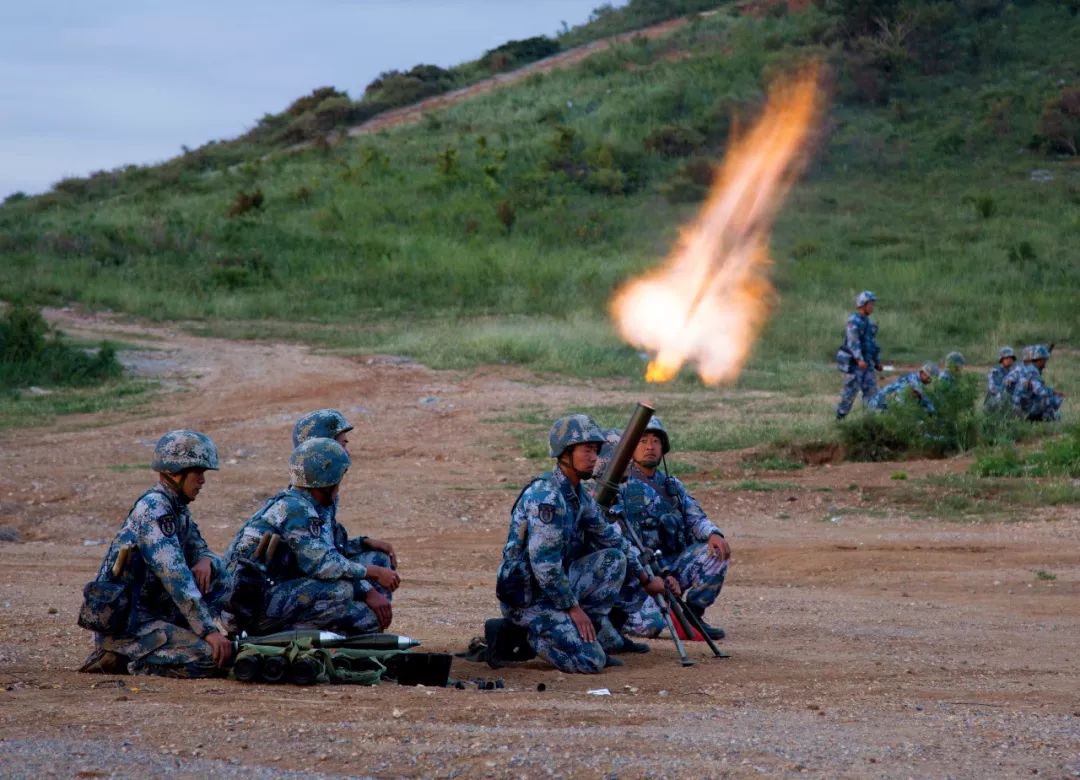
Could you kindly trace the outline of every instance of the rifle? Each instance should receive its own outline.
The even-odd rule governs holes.
[[[654,413],[654,409],[647,404],[639,402],[626,427],[613,456],[597,483],[597,488],[594,498],[599,506],[609,510],[618,495],[618,487],[633,452],[646,426]],[[674,628],[666,598],[667,588],[664,595],[657,594],[653,596],[664,617],[665,623],[676,647],[682,666],[691,666],[695,664],[688,656],[680,638]],[[646,575],[650,577],[656,576],[652,568],[652,554],[644,546],[629,522],[624,518],[620,518],[619,523],[630,542],[639,550],[639,557]]]

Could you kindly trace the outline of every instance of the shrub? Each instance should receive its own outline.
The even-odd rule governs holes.
[[[437,66],[420,64],[415,66],[407,72],[393,70],[382,73],[365,88],[362,104],[375,103],[383,110],[411,104],[428,97],[448,91],[454,85],[453,74]]]
[[[116,358],[115,349],[106,341],[94,352],[75,348],[63,342],[60,333],[50,328],[38,310],[21,306],[13,306],[0,321],[0,387],[13,388],[39,384],[82,386],[93,384],[122,375],[122,367]]]
[[[1038,133],[1048,151],[1076,156],[1080,147],[1080,86],[1075,85],[1065,89],[1045,104],[1038,123]]]
[[[264,204],[264,196],[261,189],[257,189],[250,193],[242,192],[244,191],[237,192],[232,203],[227,211],[227,217],[234,218],[253,211],[261,210]]]
[[[537,36],[526,39],[509,41],[484,53],[480,61],[492,71],[499,72],[548,57],[559,52],[562,48],[558,42],[545,36]]]
[[[348,99],[348,94],[329,86],[325,86],[314,89],[311,94],[297,99],[284,112],[286,116],[296,118],[312,111],[326,100],[331,99]],[[274,115],[266,115],[260,123],[272,124],[275,119]]]
[[[650,133],[644,140],[644,148],[663,157],[671,158],[687,156],[698,150],[703,144],[705,140],[704,136],[696,130],[679,125],[665,125]]]

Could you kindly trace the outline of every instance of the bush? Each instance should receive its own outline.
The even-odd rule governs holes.
[[[237,192],[232,203],[227,211],[227,216],[232,218],[240,216],[252,211],[257,211],[262,209],[265,200],[262,191],[258,189],[250,193],[242,192],[244,191]]]
[[[644,140],[645,149],[666,158],[685,157],[698,150],[703,144],[705,140],[704,136],[695,129],[677,125],[665,125],[650,133]]]
[[[116,358],[115,349],[106,341],[94,352],[75,348],[63,342],[60,333],[50,328],[38,310],[21,306],[13,306],[0,321],[0,387],[15,388],[38,384],[81,386],[93,384],[122,375],[122,367]]]
[[[561,50],[560,43],[545,36],[537,36],[522,40],[512,40],[486,52],[481,58],[481,62],[492,71],[499,72],[545,58],[557,53]]]
[[[411,104],[428,97],[448,91],[454,86],[453,74],[437,66],[420,64],[415,66],[407,72],[393,70],[382,73],[365,88],[362,104],[373,103],[385,110]]]
[[[1080,86],[1072,86],[1065,89],[1057,96],[1046,103],[1038,123],[1038,133],[1048,151],[1076,156],[1080,147]]]
[[[1041,477],[1080,477],[1080,423],[1068,431],[1064,437],[1047,441],[1040,450],[1024,455],[1011,445],[990,449],[980,454],[969,470],[979,477],[1020,477],[1024,476]]]

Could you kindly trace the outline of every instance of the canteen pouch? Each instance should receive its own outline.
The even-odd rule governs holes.
[[[844,373],[853,373],[856,362],[853,355],[846,346],[842,346],[837,352],[835,358],[838,370]]]
[[[128,585],[123,583],[100,581],[93,581],[86,584],[83,591],[84,601],[79,611],[78,626],[96,632],[111,635],[123,635],[128,633],[132,602],[131,593]]]
[[[531,604],[533,595],[532,590],[532,571],[527,561],[523,558],[511,562],[503,561],[500,566],[497,577],[496,588],[496,594],[499,601],[512,608],[523,608]]]

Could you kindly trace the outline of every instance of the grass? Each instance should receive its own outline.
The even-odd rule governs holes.
[[[729,488],[733,491],[766,492],[771,492],[796,489],[797,485],[787,482],[773,482],[754,479],[745,479],[734,484]]]
[[[1070,481],[1057,479],[1031,480],[1019,480],[1004,478],[981,478],[970,475],[931,476],[912,483],[901,492],[893,495],[891,500],[898,505],[910,507],[932,516],[947,520],[961,520],[984,517],[990,518],[998,516],[1013,520],[1024,519],[1028,516],[1020,510],[1027,510],[1080,503],[1080,486]]]
[[[141,380],[125,379],[107,380],[93,387],[61,388],[44,395],[32,395],[17,391],[0,392],[0,430],[33,425],[47,425],[64,415],[133,412],[146,403],[157,384]]]

